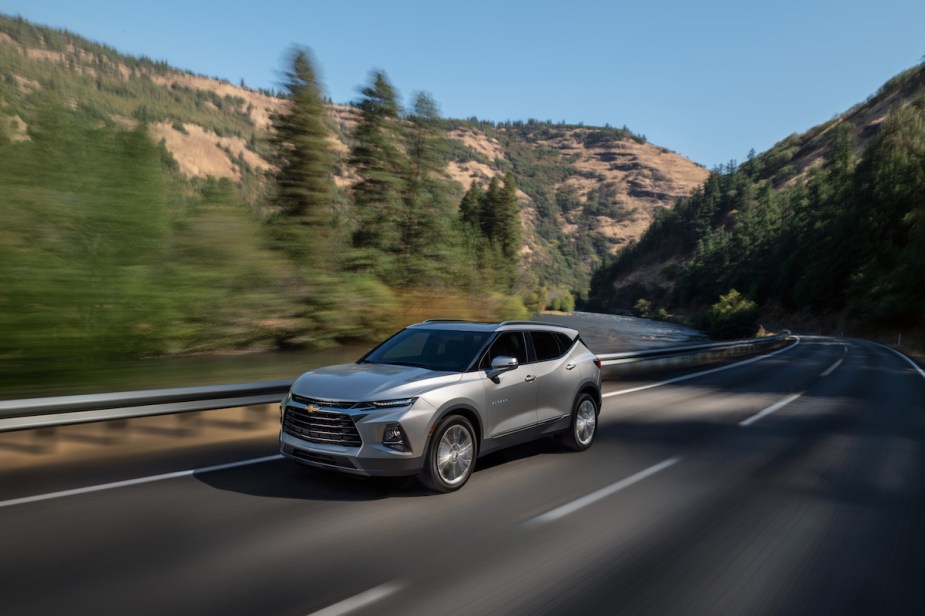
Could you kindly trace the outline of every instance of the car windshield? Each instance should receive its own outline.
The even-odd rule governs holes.
[[[468,331],[458,331],[439,329],[424,329],[416,328],[401,331],[364,357],[359,363],[376,363],[419,367],[437,371],[461,372],[465,370],[490,336],[490,332]]]

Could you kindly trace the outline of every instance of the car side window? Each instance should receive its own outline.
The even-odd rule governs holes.
[[[537,331],[530,332],[536,356],[537,361],[548,361],[559,357],[563,354],[564,350],[560,348],[554,333]]]
[[[564,333],[556,333],[555,335],[558,340],[563,354],[570,350],[574,344],[575,340],[570,337]]]
[[[488,370],[493,359],[500,356],[514,357],[522,364],[527,362],[527,352],[524,338],[522,332],[504,332],[497,337],[490,347],[480,364],[480,370]]]

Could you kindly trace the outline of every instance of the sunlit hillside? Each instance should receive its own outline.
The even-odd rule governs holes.
[[[550,288],[550,296],[567,292],[585,293],[591,269],[628,242],[641,236],[656,212],[689,193],[706,179],[707,170],[682,156],[651,143],[627,129],[576,126],[534,120],[497,125],[472,119],[447,121],[446,134],[452,141],[445,170],[446,177],[458,185],[459,199],[473,180],[485,188],[492,178],[512,171],[520,187],[525,258],[540,284]],[[7,135],[13,140],[27,139],[38,102],[49,99],[64,103],[112,129],[129,129],[143,122],[153,141],[162,142],[184,176],[226,178],[241,186],[245,198],[252,203],[259,198],[261,178],[273,169],[266,143],[271,117],[287,104],[275,93],[256,90],[216,78],[194,75],[152,59],[132,57],[69,33],[38,27],[22,20],[0,17],[0,61],[3,67],[0,112]],[[341,160],[337,172],[337,184],[347,190],[356,179],[347,161],[357,111],[348,105],[329,105]]]

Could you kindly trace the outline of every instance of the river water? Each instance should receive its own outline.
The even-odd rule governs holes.
[[[353,362],[364,354],[372,345],[354,345],[322,350],[170,357],[157,358],[90,368],[84,367],[70,375],[51,375],[40,383],[11,383],[0,380],[0,399],[11,399],[89,393],[293,379],[306,370],[325,365]],[[619,352],[677,345],[706,339],[702,333],[680,325],[624,316],[576,312],[571,314],[543,314],[538,320],[561,324],[577,329],[590,349],[599,353]]]
[[[619,315],[576,312],[569,314],[544,314],[536,320],[561,324],[578,330],[582,338],[592,351],[599,353],[612,353],[682,345],[687,343],[707,341],[707,336],[702,332],[679,324]]]

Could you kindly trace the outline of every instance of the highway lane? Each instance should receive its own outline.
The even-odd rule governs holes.
[[[869,343],[814,338],[761,361],[629,393],[616,393],[676,378],[679,373],[608,384],[598,443],[585,454],[567,453],[546,442],[498,453],[482,462],[469,484],[456,494],[434,496],[408,482],[359,480],[314,471],[277,461],[50,500],[0,508],[0,614],[310,614],[315,612],[368,614],[705,613],[925,613],[925,474],[925,378],[889,351]],[[196,454],[120,470],[85,468],[85,476],[119,480],[142,468],[154,473],[178,470],[188,458],[199,466],[230,461],[227,451]],[[250,458],[273,453],[273,442],[263,437],[236,445],[233,452]],[[70,476],[54,488],[79,487],[79,477]]]

